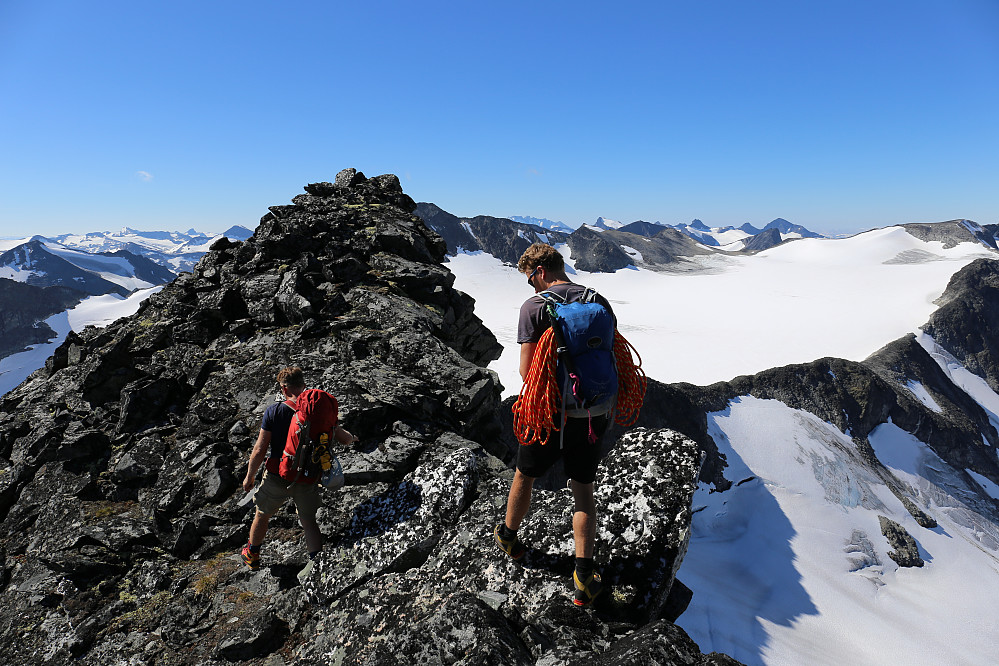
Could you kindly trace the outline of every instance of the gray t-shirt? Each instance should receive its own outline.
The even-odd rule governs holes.
[[[531,342],[535,343],[539,341],[542,335],[550,326],[543,310],[545,300],[539,295],[535,295],[525,301],[521,306],[518,326],[517,343],[521,344]],[[586,287],[571,282],[554,285],[547,290],[564,298],[566,302],[575,302],[583,296]],[[594,299],[606,308],[614,316],[613,310],[608,301],[598,293]]]

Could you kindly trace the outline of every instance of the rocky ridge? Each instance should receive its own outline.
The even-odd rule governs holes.
[[[138,313],[102,329],[88,328],[67,338],[46,365],[0,401],[0,627],[0,658],[7,663],[178,664],[265,663],[395,663],[401,658],[438,663],[734,663],[723,655],[705,655],[670,621],[684,608],[683,586],[673,582],[689,538],[690,502],[703,458],[694,441],[662,427],[623,435],[600,486],[599,562],[616,588],[603,607],[589,612],[567,603],[571,556],[566,492],[539,492],[522,535],[532,550],[521,567],[493,547],[490,530],[502,514],[511,471],[489,451],[503,452],[498,380],[485,366],[501,349],[444,267],[446,243],[412,214],[416,206],[391,175],[370,178],[346,169],[332,183],[313,183],[289,205],[273,206],[246,242],[217,241],[196,267],[144,302]],[[344,426],[361,437],[361,446],[338,450],[348,480],[344,490],[325,496],[319,518],[328,546],[302,585],[297,576],[306,559],[291,505],[272,518],[260,572],[248,572],[237,558],[252,512],[238,487],[263,409],[271,402],[276,371],[289,363],[303,366],[310,384],[338,395]]]

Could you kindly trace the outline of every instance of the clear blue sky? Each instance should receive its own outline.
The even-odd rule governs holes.
[[[313,2],[205,1],[137,2],[4,0],[0,4],[0,235],[135,228],[219,231],[235,223],[253,228],[270,205],[287,203],[308,182],[330,180],[344,167],[399,175],[407,194],[460,215],[530,215],[575,223],[610,219],[762,225],[779,216],[829,234],[905,222],[969,218],[983,224],[999,222],[999,0],[838,0],[834,2],[725,0],[633,2]]]

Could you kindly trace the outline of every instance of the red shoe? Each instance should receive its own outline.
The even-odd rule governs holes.
[[[260,559],[259,552],[255,552],[251,550],[249,545],[247,545],[242,548],[241,555],[242,559],[249,569],[255,571],[259,569]]]

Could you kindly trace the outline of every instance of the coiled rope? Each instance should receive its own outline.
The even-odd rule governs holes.
[[[514,432],[519,442],[524,445],[546,442],[552,432],[560,430],[557,420],[560,411],[561,395],[556,378],[557,357],[553,332],[550,327],[542,335],[535,349],[527,376],[518,398],[512,407]],[[615,357],[618,375],[618,390],[614,421],[625,428],[635,423],[643,403],[647,385],[647,378],[641,367],[641,358],[636,349],[615,329],[613,352]]]

